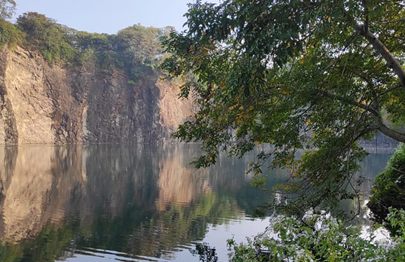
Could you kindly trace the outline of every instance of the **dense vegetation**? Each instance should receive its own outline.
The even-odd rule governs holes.
[[[6,45],[12,48],[16,46],[18,44],[23,42],[24,36],[23,32],[19,30],[16,26],[0,18],[0,48],[3,49]]]
[[[162,58],[162,51],[160,39],[163,35],[167,34],[172,28],[159,29],[151,27],[147,28],[140,25],[135,25],[124,29],[113,35],[83,32],[75,30],[59,24],[55,21],[41,14],[34,12],[30,12],[18,17],[16,24],[12,24],[3,19],[0,19],[0,48],[4,48],[6,45],[10,48],[20,45],[29,49],[39,51],[42,55],[50,64],[61,63],[68,65],[79,67],[88,65],[90,63],[95,63],[100,70],[105,73],[111,72],[115,69],[124,69],[129,78],[129,83],[134,83],[138,78],[146,73],[150,73]]]
[[[405,209],[405,144],[400,144],[395,152],[391,157],[385,170],[378,175],[375,180],[372,191],[372,195],[368,204],[368,206],[373,213],[375,220],[382,223],[387,215],[390,207],[401,209]]]
[[[178,129],[174,136],[186,142],[194,141],[201,142],[205,154],[195,160],[197,168],[215,164],[219,152],[227,149],[230,155],[242,156],[260,143],[271,143],[273,148],[258,155],[258,161],[251,163],[251,169],[259,178],[265,164],[290,170],[291,175],[290,184],[276,188],[297,193],[288,200],[288,208],[299,215],[293,219],[285,217],[273,222],[274,235],[264,234],[241,244],[229,242],[233,252],[231,261],[404,261],[404,213],[395,211],[388,216],[390,226],[397,235],[392,246],[382,246],[366,241],[332,218],[297,219],[311,207],[330,211],[340,200],[354,197],[356,192],[353,179],[359,163],[367,154],[358,144],[359,140],[369,139],[379,132],[399,142],[405,142],[405,103],[404,41],[400,36],[404,34],[405,3],[401,0],[387,1],[376,0],[358,1],[336,0],[331,1],[273,0],[256,1],[244,0],[224,0],[219,5],[197,1],[186,12],[188,31],[180,33],[173,32],[164,42],[167,52],[173,54],[161,65],[174,77],[181,77],[187,81],[181,88],[182,97],[193,97],[199,108],[198,112]],[[392,206],[403,208],[402,199],[404,146],[392,158],[386,171],[378,177],[373,191],[375,195],[370,205],[383,209],[384,214],[379,217],[381,223]],[[191,71],[195,78],[187,78]]]
[[[404,261],[405,249],[405,212],[392,209],[390,215],[385,222],[390,227],[397,227],[396,235],[390,243],[374,241],[375,235],[371,234],[368,239],[363,236],[357,231],[332,218],[328,214],[312,215],[308,215],[302,218],[277,216],[271,219],[271,223],[272,227],[266,232],[255,237],[255,239],[248,239],[248,243],[238,243],[229,239],[228,244],[232,251],[229,261],[236,262],[271,261],[328,261],[332,262],[359,261]]]
[[[405,141],[405,133],[398,127],[403,126],[405,113],[405,71],[402,67],[404,44],[401,35],[405,33],[402,20],[405,14],[404,1],[338,1],[269,0],[254,2],[246,0],[236,1],[227,0],[219,4],[204,3],[200,1],[190,5],[187,15],[188,32],[174,33],[164,42],[167,52],[174,54],[164,61],[163,66],[174,77],[185,77],[191,72],[197,77],[189,79],[182,87],[182,97],[188,97],[192,94],[200,110],[177,130],[175,136],[186,142],[193,141],[202,142],[205,153],[195,161],[197,166],[205,166],[215,163],[220,150],[229,150],[230,155],[242,156],[260,143],[271,143],[275,147],[258,155],[258,161],[252,164],[252,170],[258,175],[263,172],[262,165],[269,162],[270,166],[290,169],[292,182],[285,188],[297,192],[299,203],[296,208],[302,212],[309,206],[318,206],[324,203],[335,204],[341,199],[354,197],[351,180],[366,152],[357,144],[360,139],[369,139],[380,132],[398,141]],[[297,159],[297,153],[303,151],[304,155]]]

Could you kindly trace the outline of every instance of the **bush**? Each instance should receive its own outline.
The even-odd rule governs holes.
[[[17,24],[19,28],[26,33],[27,39],[27,45],[32,48],[37,48],[42,54],[47,61],[51,64],[61,61],[70,62],[76,55],[76,50],[66,41],[67,33],[64,27],[58,24],[53,20],[48,18],[44,15],[33,12],[23,14],[17,20]]]
[[[390,209],[390,215],[386,222],[389,226],[398,228],[397,233],[398,237],[393,238],[391,242],[385,243],[371,241],[375,238],[372,234],[370,240],[360,237],[360,230],[346,226],[342,223],[325,214],[307,216],[300,220],[293,217],[278,216],[271,219],[271,228],[266,232],[257,236],[253,239],[247,239],[247,243],[237,243],[233,240],[228,240],[228,245],[230,249],[230,261],[234,262],[265,261],[366,261],[404,261],[405,255],[405,241],[404,237],[405,229],[405,212],[392,209]]]
[[[14,25],[0,18],[0,49],[3,49],[6,45],[12,48],[21,43],[24,37],[23,38],[23,33]]]
[[[400,143],[395,153],[391,157],[384,171],[377,175],[371,192],[372,192],[368,206],[372,212],[375,220],[380,223],[384,220],[388,213],[389,207],[393,207],[399,209],[405,209],[405,145]]]

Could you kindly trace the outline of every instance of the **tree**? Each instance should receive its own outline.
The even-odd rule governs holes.
[[[161,52],[161,44],[157,36],[159,35],[161,30],[157,28],[150,27],[146,28],[138,24],[124,29],[119,31],[117,35],[117,44],[118,50],[124,53],[128,58],[128,62],[132,63],[136,62],[144,64],[152,64],[156,60],[156,56]]]
[[[0,49],[2,49],[7,46],[10,48],[13,48],[18,44],[23,42],[24,36],[22,32],[13,24],[5,20],[1,19],[0,20]]]
[[[75,55],[75,51],[71,45],[67,42],[65,28],[58,24],[54,20],[35,12],[29,12],[24,14],[17,19],[17,24],[20,29],[27,34],[27,44],[34,48],[38,48],[46,59],[51,63],[61,60],[65,60],[66,61],[70,59]]]
[[[167,52],[173,54],[163,62],[162,68],[168,71],[170,77],[183,77],[186,81],[181,88],[181,96],[193,98],[199,109],[192,119],[180,126],[174,136],[185,142],[196,141],[201,142],[204,153],[195,162],[197,168],[213,164],[221,150],[228,150],[230,155],[242,156],[260,143],[270,143],[275,146],[271,150],[260,153],[257,161],[251,164],[251,169],[257,175],[263,172],[262,167],[266,162],[272,167],[290,168],[291,182],[288,188],[298,192],[301,200],[313,206],[319,205],[326,200],[336,201],[341,198],[353,197],[347,190],[351,185],[350,179],[358,167],[358,163],[367,154],[358,144],[359,139],[370,139],[378,131],[398,141],[405,142],[405,132],[397,127],[403,126],[405,119],[405,72],[401,65],[404,61],[405,3],[401,0],[364,0],[360,1],[334,0],[329,1],[311,0],[226,0],[218,4],[197,2],[190,5],[186,14],[188,30],[182,33],[173,32],[164,42]],[[301,158],[295,159],[298,151],[305,151]],[[194,74],[194,78],[185,78],[190,72]]]
[[[14,13],[15,7],[16,9],[16,4],[14,0],[0,0],[0,17],[4,19],[8,19],[11,18]]]

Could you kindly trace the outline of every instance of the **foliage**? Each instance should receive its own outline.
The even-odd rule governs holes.
[[[64,29],[61,25],[41,14],[34,12],[28,12],[30,13],[25,13],[17,19],[17,25],[27,36],[27,44],[31,47],[38,48],[46,60],[48,60],[51,64],[58,61],[70,61],[75,55],[75,49],[66,41]]]
[[[337,221],[325,213],[316,215],[309,215],[300,220],[293,217],[286,217],[282,216],[274,217],[270,220],[271,225],[267,232],[258,235],[253,239],[248,238],[246,243],[237,243],[232,239],[227,241],[230,249],[230,261],[237,262],[241,261],[245,262],[254,261],[365,261],[402,261],[405,254],[405,223],[405,212],[392,209],[390,215],[387,219],[387,223],[393,226],[397,226],[399,231],[399,236],[392,239],[393,243],[385,243],[372,241],[375,236],[371,234],[371,241],[360,237],[360,233],[353,228],[347,227],[340,221]]]
[[[87,50],[94,50],[94,52],[98,53],[103,51],[104,50],[110,50],[114,47],[112,47],[113,36],[106,34],[90,33],[82,31],[75,32],[75,30],[70,38],[70,41],[75,48],[82,51]]]
[[[197,141],[202,143],[203,154],[194,162],[198,168],[215,163],[220,151],[227,149],[230,155],[242,156],[260,143],[271,143],[275,147],[259,154],[258,161],[252,164],[251,169],[257,176],[261,173],[263,164],[270,161],[270,166],[290,169],[292,183],[287,187],[307,197],[298,199],[315,206],[325,201],[353,197],[347,190],[352,187],[350,180],[366,153],[357,144],[358,139],[370,139],[376,132],[380,132],[398,141],[405,141],[405,134],[391,127],[391,124],[402,125],[405,119],[405,72],[401,65],[403,58],[403,38],[398,36],[405,34],[403,1],[352,1],[336,0],[332,1],[272,0],[257,1],[243,0],[227,0],[217,4],[197,2],[190,4],[186,14],[188,30],[182,33],[173,32],[163,42],[167,52],[172,54],[162,65],[170,77],[183,77],[186,81],[181,90],[181,97],[192,97],[200,110],[190,119],[180,126],[174,136],[185,142]],[[307,151],[301,158],[296,158],[297,152]],[[196,78],[184,78],[191,72]],[[304,205],[296,205],[299,209],[304,210]]]
[[[405,207],[405,144],[400,144],[395,152],[391,157],[384,171],[377,175],[371,192],[372,194],[368,206],[373,213],[375,220],[381,223],[388,214],[389,207],[393,207],[399,209],[404,209]]]
[[[139,78],[146,74],[150,73],[150,70],[155,68],[159,61],[159,56],[162,52],[161,43],[159,37],[162,31],[163,30],[151,27],[145,28],[138,24],[124,29],[118,32],[115,39],[117,54],[118,54],[117,58],[120,66],[126,69],[127,73],[131,78],[130,81],[134,82]]]
[[[158,37],[160,30],[152,27],[146,28],[139,25],[134,25],[118,32],[117,37],[117,50],[121,51],[120,53],[127,56],[128,61],[125,61],[130,64],[135,61],[142,64],[152,65],[156,60],[156,56],[162,51],[160,43]]]
[[[15,47],[18,44],[23,42],[24,36],[22,32],[14,25],[4,20],[0,19],[0,49],[3,49],[6,45],[11,48]]]
[[[13,14],[16,7],[16,4],[14,0],[0,0],[0,20],[7,19],[11,18]]]
[[[95,63],[102,73],[111,73],[115,70],[120,69],[124,69],[131,83],[135,83],[138,78],[151,73],[159,62],[162,51],[160,37],[166,33],[167,29],[159,29],[151,27],[146,28],[139,25],[135,25],[122,30],[115,35],[92,33],[78,31],[59,24],[55,21],[41,14],[34,12],[30,12],[24,14],[17,19],[17,27],[26,34],[24,45],[30,49],[39,50],[45,59],[51,64],[62,62],[75,65],[84,66],[90,63]],[[9,36],[2,42],[7,43],[12,41]]]

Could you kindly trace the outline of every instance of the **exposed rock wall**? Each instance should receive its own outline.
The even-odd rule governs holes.
[[[18,48],[12,51],[8,50],[0,51],[0,144],[26,144],[105,143],[163,141],[170,138],[170,134],[192,111],[191,102],[177,99],[177,88],[166,82],[160,81],[158,73],[151,71],[134,83],[129,81],[123,70],[117,70],[110,73],[101,73],[93,64],[77,68],[55,65],[51,66],[37,53]]]

